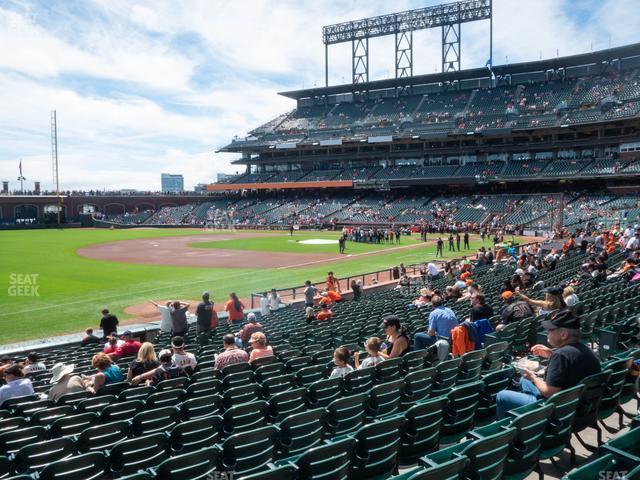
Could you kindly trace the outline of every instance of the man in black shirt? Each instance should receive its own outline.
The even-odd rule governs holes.
[[[505,390],[498,393],[496,400],[498,419],[504,418],[506,412],[520,406],[530,404],[541,398],[547,398],[560,391],[576,386],[585,378],[601,371],[601,365],[594,353],[584,344],[580,342],[580,322],[573,312],[567,309],[558,312],[550,320],[543,322],[543,326],[547,331],[547,341],[555,350],[543,345],[534,345],[531,350],[534,355],[545,358],[549,358],[549,363],[543,378],[537,377],[535,373],[523,368],[520,384],[521,392],[517,392]]]
[[[448,243],[449,251],[455,251],[454,244],[454,238],[452,234],[450,232],[448,239]]]
[[[474,294],[471,299],[472,309],[471,308],[470,320],[475,321],[483,319],[490,319],[493,315],[493,309],[485,303],[485,299],[484,295],[480,294]]]
[[[119,323],[118,318],[114,315],[110,314],[108,309],[104,308],[101,312],[103,316],[102,317],[99,325],[103,332],[104,339],[105,338],[113,334],[117,334],[117,327]]]
[[[437,246],[436,257],[438,257],[438,254],[441,258],[443,255],[443,241],[441,237],[439,237],[437,241]]]
[[[464,249],[470,249],[469,240],[469,235],[468,231],[465,231],[464,236]],[[483,243],[484,241],[484,236],[483,238]]]
[[[197,323],[196,321],[197,333],[198,335],[203,334],[209,332],[211,328],[212,312],[214,307],[214,303],[210,300],[210,296],[209,292],[203,292],[202,297],[203,301],[198,304],[196,309]]]
[[[502,330],[505,326],[511,323],[517,322],[526,318],[533,316],[533,311],[530,305],[524,301],[515,297],[512,291],[507,290],[502,292],[501,296],[505,304],[505,306],[501,313],[501,322],[496,326],[496,330],[498,331]]]

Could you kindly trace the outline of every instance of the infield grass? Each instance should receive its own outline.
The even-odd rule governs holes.
[[[375,245],[347,243],[347,253],[355,256],[345,256],[335,261],[302,268],[272,269],[222,269],[129,264],[81,257],[76,252],[79,248],[94,244],[122,240],[213,233],[194,229],[134,229],[128,230],[71,229],[63,230],[0,231],[0,250],[2,254],[0,265],[0,344],[72,332],[99,325],[100,309],[107,307],[124,321],[127,317],[122,311],[128,306],[144,302],[149,299],[196,299],[203,290],[209,290],[218,305],[227,299],[229,292],[234,291],[241,297],[248,298],[251,292],[263,291],[272,287],[284,288],[300,285],[307,279],[318,282],[324,279],[328,270],[333,270],[341,277],[388,268],[403,262],[409,264],[434,259],[435,243],[428,243],[412,249],[390,249],[396,245]],[[338,245],[301,245],[291,241],[288,232],[283,235],[215,242],[208,242],[212,248],[234,248],[260,251],[337,252]],[[310,238],[338,238],[338,233],[309,233],[295,232],[293,239]],[[402,238],[401,246],[420,243],[414,236]],[[17,284],[25,285],[27,279],[35,279],[34,288],[15,289]],[[471,253],[482,245],[478,238],[472,236]],[[388,250],[370,255],[357,255],[371,250]],[[445,258],[459,257],[463,252],[448,255],[445,244]]]

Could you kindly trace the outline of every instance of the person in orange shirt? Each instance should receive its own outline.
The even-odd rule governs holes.
[[[342,301],[342,296],[338,293],[334,291],[328,290],[330,291],[322,292],[321,295],[320,305],[324,304],[328,305],[335,302],[339,302]]]
[[[323,321],[329,319],[333,317],[333,312],[328,308],[330,307],[326,304],[322,304],[321,306],[321,310],[317,315],[316,317],[318,321]]]
[[[228,313],[228,323],[242,322],[244,319],[244,313],[243,311],[245,307],[233,291],[230,295],[230,300],[226,304],[224,308]]]
[[[334,275],[334,274],[331,270],[328,274],[326,281],[326,290],[329,291],[333,291],[340,292],[340,285],[338,280]]]

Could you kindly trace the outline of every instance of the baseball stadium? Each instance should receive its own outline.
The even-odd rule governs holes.
[[[464,0],[321,26],[325,85],[273,93],[291,104],[288,112],[272,111],[270,120],[211,149],[230,156],[237,172],[189,191],[110,189],[65,190],[56,111],[50,113],[53,188],[25,190],[21,160],[18,191],[5,180],[0,195],[0,279],[0,479],[40,480],[129,479],[327,480],[368,479],[427,480],[640,479],[640,43],[515,63],[494,59],[493,0]],[[441,32],[440,72],[414,74],[414,34],[426,29]],[[486,65],[462,69],[462,27],[485,26],[488,48]],[[391,78],[373,79],[370,44],[378,37],[393,38],[395,71]],[[330,86],[330,48],[350,45],[350,81]]]

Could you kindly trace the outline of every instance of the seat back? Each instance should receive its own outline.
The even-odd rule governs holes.
[[[141,435],[159,432],[167,431],[175,425],[179,419],[179,411],[177,407],[171,406],[167,406],[143,411],[135,415],[131,421],[132,427],[132,431],[134,435]]]
[[[441,429],[441,439],[443,443],[452,443],[459,440],[465,436],[474,426],[476,410],[478,406],[484,388],[484,384],[481,380],[452,389],[448,396],[449,402],[444,415],[443,423]]]
[[[435,366],[436,371],[434,377],[434,384],[432,390],[432,396],[439,396],[448,393],[456,383],[460,365],[462,364],[462,359],[458,357],[454,359],[441,362]]]
[[[295,372],[296,383],[300,386],[307,387],[316,381],[320,380],[325,379],[327,375],[328,369],[325,365],[312,365],[300,369]]]
[[[515,373],[515,369],[511,366],[490,372],[483,376],[482,379],[484,386],[483,394],[479,403],[476,415],[478,424],[481,425],[494,420],[496,413],[496,397],[499,392],[506,389],[509,385]]]
[[[405,432],[400,445],[400,461],[402,465],[407,465],[414,464],[418,458],[438,449],[439,445],[440,430],[448,400],[447,396],[442,396],[417,403],[405,412],[405,417],[407,421]]]
[[[5,455],[16,452],[24,446],[39,442],[46,439],[48,433],[43,426],[32,426],[34,427],[23,428],[6,432],[0,434],[0,455]]]
[[[474,351],[468,352],[461,356],[462,362],[459,369],[457,380],[458,385],[469,383],[479,379],[480,374],[486,353],[484,350],[478,350]]]
[[[224,412],[223,417],[224,431],[226,435],[247,431],[265,426],[268,419],[268,406],[267,402],[262,400],[237,405],[229,408]]]
[[[406,353],[402,358],[403,363],[403,367],[404,372],[409,373],[415,370],[419,370],[428,366],[428,359],[430,356],[430,352],[427,348],[423,350],[418,350]]]
[[[402,396],[401,405],[401,410],[406,410],[410,408],[418,402],[426,399],[430,396],[432,391],[436,369],[432,367],[433,368],[425,368],[413,371],[404,377],[405,389]]]
[[[293,389],[297,387],[295,376],[294,374],[283,374],[285,375],[274,376],[270,378],[265,380],[262,384],[262,393],[265,398],[269,398],[274,395]]]
[[[328,443],[328,444],[310,449],[299,458],[295,462],[298,468],[298,478],[302,478],[312,480],[329,478],[333,479],[346,480],[349,476],[350,465],[354,457],[355,439],[348,437],[337,441]]]
[[[91,426],[82,431],[77,438],[77,448],[80,453],[86,453],[92,451],[104,451],[109,449],[118,442],[127,438],[130,430],[130,423],[125,420],[118,421]]]
[[[225,407],[228,408],[232,406],[259,400],[261,397],[260,387],[256,384],[249,384],[251,385],[238,386],[225,391],[223,398]]]
[[[103,395],[85,399],[77,403],[76,408],[77,413],[82,413],[91,412],[98,413],[107,406],[114,402],[117,398],[113,395]]]
[[[413,469],[394,477],[394,480],[460,480],[461,476],[465,470],[469,460],[464,456],[457,456],[448,461],[434,465],[430,465]]]
[[[375,367],[376,374],[376,378],[378,382],[383,383],[396,380],[402,378],[402,369],[404,361],[403,358],[389,358],[382,362],[378,363]]]
[[[109,405],[100,412],[100,419],[103,421],[109,422],[121,420],[129,420],[137,413],[143,409],[144,405],[144,401],[141,399],[136,399],[132,400],[128,400],[123,402],[117,402]]]
[[[45,441],[23,446],[16,454],[13,463],[14,470],[18,473],[31,473],[41,469],[48,464],[71,456],[75,450],[75,443],[72,439],[66,438],[56,438],[56,439]]]
[[[280,430],[279,455],[285,457],[297,455],[319,445],[322,441],[325,432],[326,412],[325,408],[318,408],[287,416],[281,421],[278,426]]]
[[[255,370],[255,377],[257,382],[261,383],[268,379],[272,377],[281,375],[285,373],[285,368],[284,363],[272,361],[261,365],[256,367],[255,360],[252,366]],[[257,360],[262,360],[267,357],[264,357]],[[275,360],[275,357],[268,357],[274,360]]]
[[[511,445],[517,434],[516,430],[512,428],[508,428],[501,432],[479,440],[475,440],[465,447],[461,453],[465,455],[469,458],[469,463],[466,470],[474,473],[473,474],[476,478],[487,479],[498,479],[503,478],[503,473],[507,457],[511,449]]]
[[[206,396],[215,394],[222,395],[223,392],[222,383],[220,380],[214,379],[210,379],[206,380],[202,380],[192,383],[188,386],[186,390],[186,394],[187,398],[194,398],[202,396]]]
[[[352,432],[358,428],[364,423],[366,412],[365,408],[368,400],[368,394],[363,393],[341,398],[335,400],[327,407],[328,415],[328,430],[331,436],[340,435]]]
[[[35,412],[31,417],[30,421],[32,425],[40,425],[44,426],[49,425],[57,419],[74,413],[74,408],[70,405],[63,405],[49,408]],[[3,431],[2,426],[0,426],[0,433]]]
[[[181,419],[189,420],[221,413],[223,409],[223,397],[217,394],[210,394],[212,395],[199,396],[185,400],[179,407]]]
[[[404,394],[405,386],[405,382],[401,378],[393,381],[376,385],[369,392],[370,397],[368,407],[368,415],[375,417],[382,417],[397,413]]]
[[[356,440],[355,459],[351,466],[350,478],[357,479],[366,479],[384,475],[389,476],[398,469],[398,455],[399,447],[407,421],[404,416],[398,415],[393,417],[371,423],[360,428],[355,435]]]
[[[210,479],[213,473],[217,468],[219,461],[219,450],[213,446],[174,456],[163,461],[154,471],[156,478],[160,478],[164,480],[182,480],[186,479],[193,480],[201,480]]]
[[[612,370],[606,370],[587,377],[583,379],[582,383],[584,387],[577,410],[572,429],[573,432],[579,432],[596,423],[598,416],[598,410],[605,391],[605,388],[612,374]]]
[[[573,423],[584,387],[583,383],[571,388],[563,390],[549,397],[545,402],[554,405],[554,410],[549,420],[548,426],[543,438],[540,456],[541,460],[553,457],[562,451],[569,441],[571,436],[571,431]]]
[[[150,394],[154,392],[153,387],[147,386],[137,386],[122,391],[118,396],[118,402],[122,402],[132,400],[145,400]]]
[[[234,387],[250,384],[255,382],[255,373],[251,370],[245,370],[240,372],[226,374],[223,378],[222,382],[224,391]]]
[[[274,456],[274,451],[277,439],[277,430],[275,426],[267,426],[246,432],[233,434],[226,439],[222,445],[222,452],[221,467],[226,471],[233,471],[235,475],[241,476],[246,474],[253,473],[263,470],[265,466],[273,460]]]
[[[74,456],[48,464],[43,469],[39,474],[38,478],[41,480],[96,480],[104,478],[107,467],[107,460],[105,454],[101,452],[92,452],[81,455]]]
[[[145,402],[145,408],[154,409],[169,406],[174,406],[180,403],[186,395],[186,391],[177,387],[175,388],[170,388],[158,391],[148,396]]]
[[[343,383],[343,388],[346,395],[365,393],[369,391],[373,385],[375,377],[376,371],[375,367],[369,367],[367,368],[361,368],[350,372],[344,376]]]
[[[121,476],[137,472],[137,471],[155,467],[167,458],[168,440],[165,434],[160,432],[124,440],[118,443],[111,448],[109,452],[110,467],[113,474]]]
[[[218,415],[211,415],[206,417],[202,417],[178,423],[170,432],[170,444],[173,452],[188,452],[212,446],[221,441],[221,437],[223,429],[223,419]]]
[[[342,392],[342,386],[343,378],[328,378],[330,379],[325,379],[314,382],[307,387],[308,396],[310,404],[315,407],[326,407],[333,401],[341,396]]]
[[[554,411],[554,405],[541,402],[536,402],[535,404],[527,405],[508,412],[511,421],[510,426],[516,429],[517,433],[507,460],[505,471],[506,475],[519,475],[531,472],[537,465],[544,435],[547,429],[548,423]]]
[[[303,388],[298,388],[283,392],[273,395],[269,400],[269,414],[272,421],[279,421],[290,415],[304,411],[307,405],[307,391]]]
[[[598,419],[605,419],[615,412],[620,404],[622,392],[626,382],[629,371],[629,366],[630,360],[627,359],[611,360],[602,367],[612,372],[605,386],[598,410]]]

